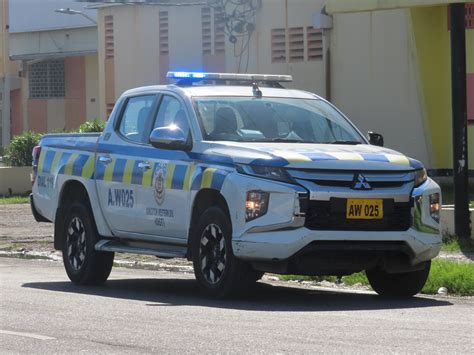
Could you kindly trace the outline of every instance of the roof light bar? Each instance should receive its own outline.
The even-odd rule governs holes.
[[[248,74],[226,73],[213,73],[191,72],[181,72],[169,71],[167,74],[167,78],[179,80],[217,80],[250,81],[259,82],[263,81],[280,82],[292,82],[293,80],[292,75],[278,75],[256,74]]]

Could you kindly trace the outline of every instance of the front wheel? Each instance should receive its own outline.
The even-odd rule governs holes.
[[[99,252],[95,250],[95,244],[98,240],[98,236],[91,212],[82,202],[75,202],[70,205],[64,223],[63,234],[63,246],[62,250],[63,256],[63,260],[67,275],[72,282],[78,284],[100,284],[106,281],[112,269],[114,257],[114,253],[106,252]]]
[[[194,271],[197,280],[202,290],[207,294],[211,296],[220,298],[230,296],[245,290],[254,284],[257,278],[256,272],[252,269],[250,265],[241,260],[235,258],[232,250],[231,237],[231,224],[229,218],[220,208],[213,206],[204,211],[199,218],[197,225],[191,236],[191,247]]]
[[[426,261],[423,269],[415,271],[403,273],[388,273],[385,271],[378,269],[367,270],[366,274],[370,284],[377,293],[382,296],[395,297],[409,297],[413,296],[421,291],[425,284],[429,274],[431,263],[431,261]]]

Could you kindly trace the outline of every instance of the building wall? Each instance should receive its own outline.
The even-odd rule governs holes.
[[[293,86],[327,96],[364,132],[371,130],[384,134],[386,145],[421,161],[429,168],[451,168],[449,58],[449,48],[446,7],[422,7],[412,10],[402,9],[334,15],[333,28],[322,35],[322,56],[316,60],[307,60],[308,50],[305,43],[304,60],[291,60],[289,37],[295,28],[304,28],[305,37],[313,24],[313,15],[321,11],[326,1],[288,0],[262,0],[262,7],[256,13],[256,27],[249,44],[249,57],[238,58],[234,53],[243,43],[239,41],[234,45],[226,38],[224,57],[203,55],[202,6],[163,6],[127,5],[103,7],[98,10],[99,32],[99,77],[101,117],[106,117],[113,104],[123,91],[138,86],[167,83],[164,77],[167,70],[194,70],[291,74],[294,80]],[[272,56],[273,29],[283,29],[287,37],[285,47],[286,59],[276,62]],[[468,47],[468,70],[474,81],[474,36],[471,29],[466,32]],[[105,16],[113,17],[112,56],[106,50],[111,44],[106,34]],[[330,82],[326,83],[326,48],[330,49]],[[471,143],[474,138],[473,126],[471,125],[468,132]],[[474,154],[470,154],[470,166],[474,166]],[[474,83],[470,82],[470,91],[474,93]],[[469,115],[472,110],[472,99],[469,103]]]
[[[433,159],[432,168],[448,169],[452,168],[452,125],[451,102],[450,33],[448,29],[448,6],[438,6],[426,8],[414,8],[410,10],[411,20],[415,43],[415,52],[419,74],[421,94],[420,100],[424,108],[425,118],[427,125],[426,134],[431,141],[431,152]],[[474,29],[466,29],[466,67],[470,89],[474,84]],[[468,118],[474,118],[474,112],[471,111],[474,104],[474,92],[471,88],[468,94]],[[474,137],[474,124],[473,120],[468,126],[468,138],[469,146],[473,147]],[[471,170],[474,166],[474,154],[470,148],[468,165]]]
[[[400,151],[431,166],[430,144],[425,135],[423,115],[417,84],[417,72],[409,27],[409,16],[407,10],[392,10],[386,11],[334,15],[334,25],[331,35],[331,59],[332,95],[333,101],[364,133],[370,130],[383,134],[386,146]]]
[[[293,62],[289,60],[283,63],[272,63],[271,52],[271,29],[278,28],[311,27],[313,22],[313,14],[320,11],[325,1],[319,0],[312,1],[300,0],[262,0],[262,9],[257,11],[256,28],[251,38],[248,65],[246,55],[241,60],[234,55],[242,43],[238,42],[235,46],[225,38],[225,54],[217,54],[207,55],[203,54],[202,19],[202,6],[172,6],[128,5],[104,7],[98,9],[99,55],[99,70],[101,74],[99,79],[100,95],[104,98],[100,104],[101,117],[105,117],[116,99],[126,90],[139,86],[168,83],[164,78],[167,70],[197,70],[235,72],[253,72],[283,74],[292,74],[295,79],[294,86],[325,95],[324,68],[323,60]],[[106,20],[109,15],[113,17],[113,58],[107,58],[106,41]],[[160,24],[164,30],[168,35],[160,37]],[[162,45],[164,41],[168,44],[165,49]]]
[[[71,57],[65,58],[65,98],[40,99],[30,98],[29,91],[28,74],[21,79],[20,89],[12,91],[11,99],[12,136],[27,130],[31,130],[43,133],[66,129],[67,130],[75,129],[85,121],[100,117],[99,112],[98,67],[96,54],[87,56]]]

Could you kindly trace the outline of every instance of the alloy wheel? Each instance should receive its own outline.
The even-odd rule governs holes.
[[[211,284],[217,284],[221,279],[225,270],[226,264],[226,248],[224,235],[222,230],[217,224],[209,224],[203,231],[200,242],[200,251],[201,271],[206,281]]]
[[[67,245],[67,254],[70,266],[76,271],[79,271],[83,265],[86,257],[86,233],[84,225],[82,221],[79,217],[74,217],[71,221],[68,228],[66,241]]]

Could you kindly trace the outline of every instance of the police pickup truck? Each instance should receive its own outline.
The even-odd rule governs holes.
[[[164,258],[182,257],[192,260],[197,281],[204,291],[213,296],[222,297],[246,290],[265,273],[312,275],[345,275],[364,270],[374,290],[382,296],[412,296],[421,290],[429,274],[431,259],[438,254],[441,242],[439,216],[441,199],[439,186],[428,177],[422,163],[383,146],[383,137],[370,131],[367,138],[332,104],[312,93],[284,88],[281,83],[291,81],[291,75],[270,75],[170,72],[168,77],[177,81],[172,85],[142,87],[126,91],[118,100],[102,134],[47,134],[33,152],[33,192],[31,198],[32,211],[38,221],[54,222],[54,247],[62,252],[66,271],[72,282],[80,284],[104,283],[110,274],[115,252],[146,254]]]

